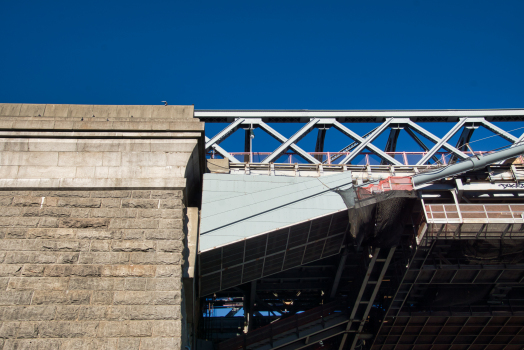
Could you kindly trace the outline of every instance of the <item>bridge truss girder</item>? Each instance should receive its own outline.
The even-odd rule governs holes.
[[[358,118],[348,118],[354,111],[329,111],[307,112],[279,111],[233,111],[229,112],[209,111],[196,111],[194,115],[204,121],[219,122],[232,121],[226,128],[210,139],[206,138],[206,152],[212,149],[235,164],[241,162],[218,145],[239,128],[260,128],[281,143],[278,147],[260,163],[265,164],[273,163],[288,150],[292,150],[311,164],[321,164],[322,158],[318,156],[312,156],[296,144],[314,129],[319,129],[315,152],[322,152],[324,148],[324,141],[327,129],[333,127],[352,139],[353,143],[346,147],[341,151],[350,153],[346,155],[335,155],[331,160],[344,157],[338,164],[349,164],[361,152],[366,149],[370,151],[382,159],[382,164],[403,165],[398,161],[386,153],[396,151],[396,142],[400,132],[403,128],[411,138],[427,152],[415,165],[424,165],[431,159],[437,162],[436,154],[441,148],[445,149],[450,153],[452,161],[468,158],[466,146],[475,130],[480,125],[514,144],[524,141],[524,134],[518,138],[505,131],[488,120],[502,120],[506,117],[512,120],[524,120],[524,110],[487,110],[483,111],[432,111],[404,111],[374,112],[369,115],[364,112],[357,112],[366,116]],[[306,123],[295,134],[288,139],[269,126],[266,122],[285,122]],[[454,123],[448,133],[440,138],[421,126],[417,121],[434,121]],[[379,126],[363,136],[359,135],[341,122],[354,121],[362,122],[380,122]],[[391,131],[384,151],[372,144],[387,129]],[[461,130],[463,130],[458,143],[455,148],[447,142]],[[418,136],[420,135],[435,144],[429,148]]]

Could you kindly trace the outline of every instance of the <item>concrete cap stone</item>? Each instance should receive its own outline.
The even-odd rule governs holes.
[[[193,119],[194,106],[187,106],[170,105],[166,106],[160,105],[81,105],[59,104],[20,104],[4,103],[0,105],[0,116],[41,117],[55,117],[80,119],[85,118],[93,118],[94,115],[96,120],[106,119],[113,120],[123,118],[132,118],[135,120],[150,120],[161,119],[168,120]]]

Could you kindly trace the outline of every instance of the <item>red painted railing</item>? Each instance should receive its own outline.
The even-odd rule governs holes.
[[[384,152],[394,158],[404,165],[414,165],[428,153],[426,152]],[[245,162],[260,163],[272,152],[231,152],[230,154],[241,162]],[[334,165],[352,152],[306,152],[326,164],[332,164],[332,159],[335,156],[341,156],[333,162]],[[380,158],[372,152],[360,152],[353,160],[352,164],[361,165],[380,164]],[[282,154],[275,163],[287,163],[291,164],[298,163],[306,163],[298,153],[290,152]],[[447,165],[451,156],[450,153],[442,152],[438,152],[434,154],[442,165]],[[211,151],[206,155],[210,158],[221,157],[218,153]],[[474,153],[481,155],[488,152],[479,151]],[[468,155],[472,155],[472,152],[462,152]]]

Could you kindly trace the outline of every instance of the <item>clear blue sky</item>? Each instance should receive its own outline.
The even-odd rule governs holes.
[[[197,109],[359,109],[522,108],[524,87],[524,1],[339,1],[26,1],[0,0],[0,102],[104,104],[159,104],[163,99],[172,104],[194,104]],[[298,126],[290,126],[284,134],[292,134]],[[334,150],[340,145],[328,142]],[[371,127],[361,126],[366,132]]]

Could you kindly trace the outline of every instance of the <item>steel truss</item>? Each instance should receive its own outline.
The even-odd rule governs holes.
[[[382,164],[403,165],[386,152],[395,152],[399,131],[404,129],[411,138],[427,152],[415,165],[424,165],[431,159],[436,160],[435,154],[443,148],[450,152],[452,161],[468,158],[465,153],[474,130],[481,126],[515,144],[524,140],[524,134],[517,138],[492,123],[492,121],[524,121],[524,109],[507,109],[505,110],[457,110],[401,111],[195,111],[193,115],[205,122],[230,122],[226,128],[210,139],[206,137],[206,153],[212,149],[234,164],[241,162],[218,145],[239,128],[250,129],[259,127],[282,144],[260,163],[267,164],[276,162],[287,150],[291,150],[312,164],[320,164],[323,160],[318,156],[314,157],[296,145],[299,141],[314,129],[319,129],[315,150],[317,152],[323,152],[326,130],[333,127],[352,139],[353,143],[344,148],[341,152],[350,152],[337,164],[349,164],[362,150],[367,149],[382,159]],[[305,123],[293,136],[288,139],[269,126],[266,122]],[[440,138],[423,128],[418,122],[446,122],[454,124],[447,134]],[[343,124],[343,122],[361,122],[380,123],[380,125],[362,137]],[[387,129],[391,129],[385,149],[382,150],[372,144]],[[449,144],[449,140],[461,130],[461,135],[455,147]],[[433,142],[433,146],[429,147],[420,140],[419,135]],[[330,162],[342,156],[333,156]]]

